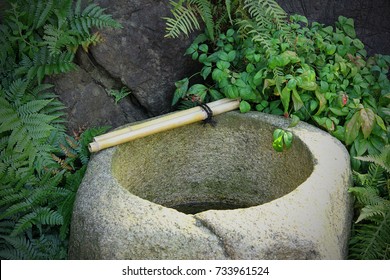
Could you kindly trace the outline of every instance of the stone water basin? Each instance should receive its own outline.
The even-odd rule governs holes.
[[[255,112],[245,113],[231,112],[215,117],[217,126],[194,124],[149,136],[99,152],[92,157],[76,198],[71,227],[69,258],[74,259],[342,259],[346,257],[352,212],[350,198],[346,190],[351,184],[351,173],[348,153],[340,142],[323,131],[304,123],[292,128],[288,128],[289,121],[284,118]],[[282,153],[275,152],[272,147],[272,134],[275,128],[284,128],[294,132],[293,148]]]

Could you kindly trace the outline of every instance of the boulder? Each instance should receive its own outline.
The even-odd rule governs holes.
[[[302,122],[296,127],[288,129],[289,121],[281,117],[252,112],[244,114],[230,112],[215,117],[217,123],[216,127],[194,124],[159,133],[98,152],[92,158],[78,192],[74,206],[69,243],[69,258],[74,259],[342,259],[346,257],[352,216],[351,199],[347,189],[352,183],[348,153],[342,144],[327,133]],[[294,133],[293,147],[282,153],[275,152],[272,147],[272,133],[277,126],[290,130]]]
[[[102,7],[107,8],[106,12],[123,25],[122,29],[109,30],[105,29],[100,32],[106,41],[91,49],[91,53],[97,63],[109,72],[111,76],[119,79],[125,85],[132,90],[133,94],[141,105],[153,116],[168,112],[171,108],[171,101],[175,87],[174,82],[194,73],[194,63],[189,56],[184,56],[185,51],[193,40],[182,37],[178,39],[172,39],[164,38],[165,32],[165,25],[164,16],[169,16],[171,8],[168,1],[158,0],[118,0],[114,1],[102,0],[94,0]]]

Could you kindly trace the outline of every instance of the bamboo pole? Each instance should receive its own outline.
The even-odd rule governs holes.
[[[155,124],[161,123],[171,119],[174,118],[184,116],[194,112],[198,112],[199,111],[199,107],[194,107],[189,109],[175,112],[164,115],[150,120],[121,129],[117,130],[98,136],[94,137],[93,140],[99,142],[103,140],[111,138],[115,136],[119,135],[139,129],[145,127]],[[231,99],[226,98],[211,102],[214,104],[211,106],[216,106],[222,104],[227,103],[231,101]]]
[[[113,132],[94,138],[94,142],[89,144],[89,148],[90,152],[96,152],[101,150],[107,148],[124,143],[156,133],[172,129],[206,119],[208,116],[205,110],[199,106],[196,107],[167,115],[135,125]],[[206,104],[212,111],[214,116],[225,112],[234,110],[239,107],[239,100],[226,99],[222,99],[217,101]]]

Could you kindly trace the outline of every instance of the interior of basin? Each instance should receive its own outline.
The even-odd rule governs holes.
[[[292,148],[281,153],[275,152],[272,146],[272,136],[275,126],[258,118],[252,118],[250,114],[228,113],[216,117],[217,125],[213,127],[209,125],[203,127],[200,123],[189,125],[153,135],[118,146],[112,160],[112,171],[119,183],[131,193],[149,201],[189,214],[194,214],[199,212],[213,209],[217,210],[243,208],[260,205],[285,195],[293,190],[306,180],[313,170],[313,159],[305,144],[295,136]]]

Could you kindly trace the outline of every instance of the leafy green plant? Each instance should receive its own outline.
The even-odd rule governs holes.
[[[108,93],[109,95],[114,97],[115,98],[115,102],[116,104],[121,100],[127,96],[131,93],[130,89],[127,88],[127,87],[123,87],[119,90],[112,89],[108,90]]]
[[[93,27],[101,28],[106,27],[122,27],[108,15],[104,13],[104,9],[94,4],[88,5],[85,9],[81,9],[81,0],[77,1],[73,7],[73,0],[49,0],[44,2],[36,0],[19,0],[10,2],[10,7],[5,14],[5,19],[0,28],[0,62],[0,78],[4,84],[4,80],[10,77],[14,80],[25,76],[30,80],[35,79],[40,83],[45,75],[49,75],[67,72],[73,70],[75,66],[73,62],[74,54],[80,45],[86,52],[89,46],[102,41],[103,39],[98,32],[91,34],[89,30]]]
[[[207,102],[225,97],[241,99],[240,112],[254,110],[291,118],[291,127],[302,120],[315,125],[330,133],[344,143],[350,153],[352,166],[355,171],[355,187],[350,188],[350,192],[356,197],[356,207],[358,214],[350,243],[350,259],[389,259],[390,253],[389,241],[390,237],[389,172],[390,97],[390,83],[388,78],[390,61],[390,56],[380,55],[368,57],[363,44],[356,36],[353,20],[340,16],[334,26],[328,26],[315,22],[309,23],[305,17],[298,15],[289,16],[272,0],[233,1],[236,13],[227,10],[230,21],[211,37],[208,30],[199,35],[185,52],[204,66],[197,75],[203,77],[203,83],[191,84],[191,78],[185,78],[177,82],[172,104],[186,107],[190,107],[200,102]],[[277,128],[273,135],[273,146],[276,151],[283,151],[292,145],[292,133]],[[180,1],[176,6],[188,2]],[[369,172],[363,175],[358,172]]]
[[[348,190],[358,199],[356,205],[358,216],[353,228],[349,251],[349,257],[353,259],[390,259],[390,172],[390,146],[386,146],[381,155],[362,157],[356,159],[370,163],[367,174],[362,174],[355,172],[354,177],[356,185]]]
[[[75,195],[85,171],[89,156],[87,145],[94,136],[104,132],[108,128],[90,129],[72,136],[65,134],[63,105],[50,90],[53,86],[43,83],[45,76],[69,71],[74,68],[73,59],[75,50],[80,46],[87,52],[89,46],[102,41],[100,33],[90,34],[89,27],[120,27],[110,16],[105,14],[103,9],[94,4],[88,5],[85,9],[81,10],[81,1],[56,1],[19,0],[11,1],[0,26],[0,82],[0,182],[0,259],[67,259],[67,241],[71,216]]]
[[[200,20],[205,24],[207,36],[213,41],[222,29],[222,25],[228,22],[229,18],[231,19],[231,11],[237,7],[239,1],[231,0],[220,1],[200,0],[181,0],[177,2],[171,0],[170,3],[172,7],[171,14],[172,12],[172,17],[165,17],[166,23],[166,37],[175,38],[179,37],[181,33],[187,36],[194,30],[199,30],[201,25],[199,21]]]
[[[292,144],[293,136],[291,132],[280,129],[276,129],[273,134],[273,147],[276,151],[281,152],[287,149],[291,148]]]
[[[203,84],[190,85],[186,78],[182,80],[174,94],[173,105],[180,100],[198,99],[202,101],[216,100],[222,97],[240,98],[242,103],[241,111],[246,111],[250,108],[260,111],[294,118],[294,123],[298,119],[317,125],[345,143],[350,151],[353,168],[359,170],[361,163],[353,157],[379,153],[388,142],[388,136],[390,85],[387,75],[390,62],[390,56],[381,56],[367,57],[363,43],[355,37],[353,20],[340,17],[335,27],[327,26],[314,22],[310,25],[305,17],[297,15],[291,16],[288,21],[278,6],[272,6],[268,13],[256,11],[264,7],[257,1],[246,1],[244,7],[250,11],[245,17],[241,14],[227,31],[219,35],[215,42],[210,42],[207,36],[201,34],[188,49],[186,53],[204,65],[199,74],[204,80]],[[268,16],[270,23],[263,23]],[[272,16],[277,14],[277,20]]]

